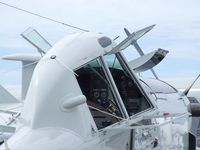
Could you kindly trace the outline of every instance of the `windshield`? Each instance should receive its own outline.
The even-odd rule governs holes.
[[[122,99],[129,115],[130,116],[141,112],[151,107],[151,106],[146,99],[139,89],[138,87],[133,80],[126,69],[124,67],[122,63],[118,57],[114,54],[106,56],[104,56],[104,58],[108,65],[111,73],[112,75],[119,92]]]
[[[119,121],[122,116],[119,108],[117,104],[109,83],[106,77],[103,69],[98,60],[99,59],[96,59],[85,65],[79,69],[75,71],[77,75],[77,79],[83,94],[85,95],[87,99],[87,103],[90,109],[92,115],[96,124],[98,129],[101,129]]]
[[[157,93],[163,93],[168,94],[173,93],[177,93],[177,90],[175,88],[168,84],[163,81],[149,78],[141,78],[140,80],[146,84],[151,88],[152,92]]]

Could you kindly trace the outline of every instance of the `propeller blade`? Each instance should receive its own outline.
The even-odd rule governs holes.
[[[189,92],[198,79],[200,77],[200,73],[191,84],[188,88],[187,87],[183,93],[187,96]]]

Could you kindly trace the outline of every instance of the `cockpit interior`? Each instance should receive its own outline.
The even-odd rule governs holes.
[[[102,111],[106,112],[115,116],[123,117],[122,112],[121,112],[114,96],[114,91],[112,91],[110,85],[103,69],[98,60],[95,60],[90,63],[75,71],[77,75],[78,73],[77,79],[83,94],[87,97],[87,103],[98,129],[101,129],[106,127],[119,121],[120,119],[107,114],[101,112],[92,108],[96,108]],[[137,86],[124,69],[115,67],[112,64],[112,68],[108,65],[116,86],[129,116],[132,116],[145,110],[151,107],[149,103],[143,95]],[[115,63],[117,62],[115,59]]]

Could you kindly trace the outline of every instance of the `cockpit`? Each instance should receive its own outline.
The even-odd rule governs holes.
[[[83,94],[87,97],[87,103],[98,129],[104,128],[121,120],[120,118],[125,118],[130,117],[137,114],[149,109],[153,107],[144,95],[139,88],[137,83],[136,83],[127,69],[123,61],[123,57],[119,57],[116,53],[108,56],[101,57],[94,60],[83,66],[75,71],[77,75],[77,79]]]

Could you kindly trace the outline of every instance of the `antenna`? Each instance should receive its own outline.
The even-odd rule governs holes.
[[[86,32],[89,32],[89,30],[84,29],[73,25],[62,22],[48,17],[44,16],[41,15],[27,10],[17,7],[13,5],[11,5],[7,3],[0,1],[0,5],[1,4],[8,7],[12,8],[25,13],[31,14],[31,15],[39,17],[43,19],[51,21],[59,24],[67,26],[71,28],[72,28]]]

